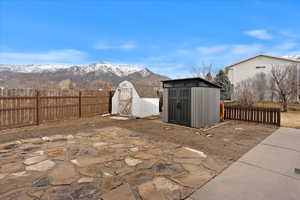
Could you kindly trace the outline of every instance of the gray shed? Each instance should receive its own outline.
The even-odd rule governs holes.
[[[164,90],[163,103],[163,121],[165,122],[188,126],[191,127],[198,128],[215,123],[220,122],[220,89],[221,87],[211,82],[198,77],[196,78],[177,79],[162,81]]]

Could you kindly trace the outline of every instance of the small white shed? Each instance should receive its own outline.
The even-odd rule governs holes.
[[[145,86],[134,84],[128,81],[124,81],[119,84],[112,98],[112,114],[117,114],[123,116],[130,116],[142,118],[147,117],[154,115],[159,115],[159,100],[158,96],[153,87],[149,86]]]

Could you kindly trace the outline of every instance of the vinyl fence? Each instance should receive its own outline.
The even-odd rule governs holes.
[[[275,125],[280,126],[281,120],[281,112],[280,108],[274,108],[254,107],[234,106],[225,105],[225,110],[224,119],[238,120],[245,121],[267,124],[271,124]]]
[[[79,118],[92,116],[109,112],[109,105],[110,91],[99,91],[85,90],[81,91],[77,90],[44,90],[22,89],[0,89],[0,129],[11,128],[32,125],[38,125],[43,122]]]

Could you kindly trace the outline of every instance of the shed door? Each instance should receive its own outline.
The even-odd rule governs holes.
[[[168,110],[169,116],[169,122],[172,123],[183,125],[190,126],[191,122],[191,89],[189,88],[169,88]]]
[[[119,114],[124,116],[128,116],[132,114],[132,88],[119,88]]]

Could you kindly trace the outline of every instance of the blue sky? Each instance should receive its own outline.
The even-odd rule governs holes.
[[[217,70],[241,59],[261,53],[276,55],[286,55],[300,53],[300,2],[296,0],[218,0],[107,0],[72,0],[0,0],[0,64],[60,63],[73,64],[85,64],[95,62],[102,62],[123,63],[146,66],[155,72],[174,77],[190,74],[191,67],[212,64]]]

